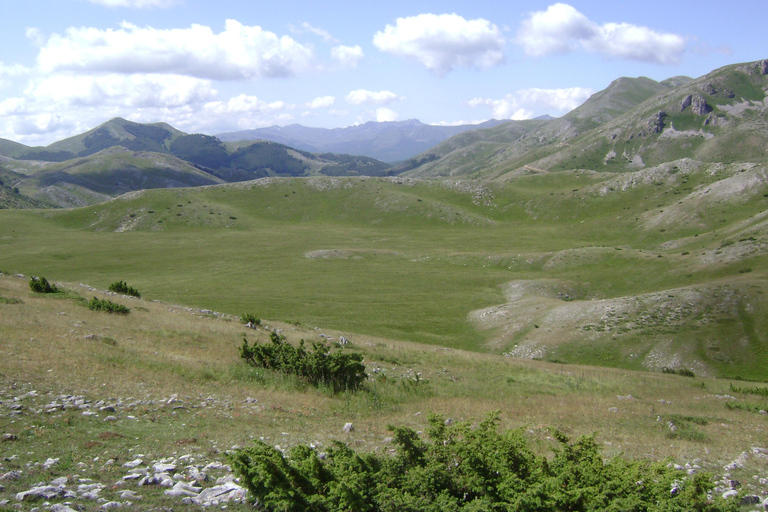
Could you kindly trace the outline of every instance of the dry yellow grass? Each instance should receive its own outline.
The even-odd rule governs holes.
[[[237,348],[245,333],[250,340],[267,341],[268,331],[246,329],[238,319],[151,301],[110,295],[75,284],[61,283],[65,297],[33,294],[26,278],[0,275],[0,297],[22,299],[18,304],[0,303],[0,382],[7,388],[13,385],[55,394],[78,394],[101,400],[109,397],[163,400],[176,397],[187,409],[156,419],[149,408],[136,408],[147,420],[140,434],[158,450],[177,450],[179,440],[195,439],[198,450],[244,444],[254,437],[262,437],[282,446],[340,439],[359,449],[386,449],[387,425],[394,424],[423,429],[430,411],[455,420],[480,419],[493,410],[500,410],[503,428],[525,428],[541,450],[550,448],[550,426],[575,437],[595,433],[606,454],[659,459],[670,457],[680,464],[702,459],[713,472],[752,447],[768,445],[766,416],[725,408],[730,381],[537,362],[327,331],[263,320],[270,328],[281,329],[290,341],[322,339],[318,335],[345,336],[363,353],[371,380],[363,392],[335,395],[303,386],[292,378],[247,368],[238,361]],[[132,308],[129,316],[90,311],[74,298],[104,297]],[[749,472],[765,477],[768,473],[767,461],[753,458]],[[10,432],[21,428],[3,415],[0,428]],[[736,397],[739,402],[760,404],[759,398],[744,395]],[[344,423],[353,422],[354,432],[342,433]],[[677,433],[670,432],[669,422],[676,424]],[[202,405],[209,398],[217,407]]]

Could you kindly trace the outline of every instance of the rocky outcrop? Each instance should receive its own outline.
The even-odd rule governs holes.
[[[661,133],[664,128],[664,119],[667,115],[665,111],[660,111],[650,118],[647,124],[648,128],[651,133]]]
[[[765,75],[768,74],[768,60],[765,60],[758,62],[758,71],[759,69],[761,75]]]
[[[681,102],[680,111],[682,112],[683,111],[692,104],[692,95],[687,95]]]
[[[697,94],[692,98],[691,106],[693,113],[699,116],[705,115],[712,111],[712,107],[708,105],[705,99],[701,95]]]

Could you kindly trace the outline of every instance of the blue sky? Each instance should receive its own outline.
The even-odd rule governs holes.
[[[430,124],[476,123],[489,119],[522,119],[547,114],[561,116],[620,76],[645,76],[658,80],[680,75],[697,77],[724,65],[768,58],[768,32],[764,28],[768,5],[765,0],[731,2],[647,0],[639,4],[613,1],[528,2],[391,0],[377,3],[345,0],[260,2],[252,0],[32,0],[5,3],[0,21],[0,137],[31,145],[43,145],[84,131],[117,116],[140,122],[166,122],[186,132],[207,134],[291,123],[331,128],[366,122],[417,119]]]

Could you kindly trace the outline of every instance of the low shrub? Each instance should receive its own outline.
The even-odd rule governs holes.
[[[740,387],[734,386],[731,382],[730,387],[731,392],[761,396],[768,398],[768,387],[761,387],[757,386],[753,387]]]
[[[700,473],[689,476],[662,461],[626,460],[620,456],[604,459],[593,436],[583,437],[573,443],[560,431],[552,431],[559,445],[553,457],[538,455],[528,447],[523,428],[498,432],[498,413],[494,413],[476,427],[465,421],[446,426],[441,416],[430,415],[426,439],[408,427],[391,427],[396,454],[357,453],[343,443],[335,442],[322,457],[308,446],[298,445],[286,455],[261,441],[230,454],[230,463],[261,508],[268,511],[302,512],[339,511],[384,512],[407,511],[417,512],[542,511],[592,511],[647,510],[675,512],[692,511],[737,511],[739,501],[707,496],[714,486],[710,474]]]
[[[244,324],[248,324],[261,325],[261,320],[258,318],[253,314],[249,313],[246,313],[241,315],[241,322]]]
[[[140,293],[134,288],[129,286],[121,280],[110,285],[108,289],[113,292],[118,294],[127,295],[139,298],[141,297]]]
[[[99,299],[95,296],[92,300],[87,303],[89,309],[96,311],[104,311],[109,313],[126,314],[130,313],[130,309],[120,304],[115,303],[105,299]]]
[[[48,280],[44,277],[40,277],[32,276],[30,280],[29,285],[32,291],[38,293],[58,293],[59,289],[53,284],[48,282]]]
[[[672,374],[676,374],[682,376],[695,378],[695,374],[692,370],[685,368],[674,369],[674,368],[665,367],[661,369],[662,373]]]
[[[295,375],[314,386],[326,385],[335,392],[358,389],[367,378],[365,367],[362,363],[363,356],[358,353],[344,353],[340,351],[330,352],[327,347],[319,343],[312,343],[312,349],[308,351],[304,347],[305,343],[302,339],[298,349],[287,342],[284,336],[271,332],[270,343],[249,345],[247,338],[243,337],[243,343],[239,350],[240,357],[250,365],[275,370]]]

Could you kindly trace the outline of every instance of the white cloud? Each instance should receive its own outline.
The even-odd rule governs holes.
[[[242,94],[232,98],[225,102],[219,101],[206,104],[203,110],[207,113],[218,115],[241,114],[265,114],[277,112],[295,108],[295,106],[281,101],[277,101],[268,103],[254,96]]]
[[[307,104],[307,108],[314,109],[327,108],[331,106],[335,103],[335,97],[331,96],[320,97],[316,98]]]
[[[31,85],[27,90],[28,97],[42,105],[83,106],[100,107],[113,106],[139,108],[171,108],[203,103],[212,100],[217,94],[210,81],[175,75],[138,75],[128,76],[112,74],[99,76],[77,75],[58,75],[45,78]]]
[[[566,89],[540,89],[536,88],[520,90],[512,94],[506,95],[503,99],[475,98],[469,101],[468,105],[474,108],[483,106],[490,109],[495,119],[508,119],[519,120],[532,118],[535,111],[550,113],[565,113],[579,106],[591,96],[593,92],[591,89],[575,87]]]
[[[396,121],[399,117],[398,113],[386,107],[383,107],[376,110],[376,118],[377,122],[385,122]]]
[[[361,89],[350,92],[346,97],[347,102],[354,105],[367,104],[385,105],[403,99],[393,92],[384,90],[377,92]]]
[[[338,43],[339,41],[330,34],[330,33],[323,29],[313,26],[307,22],[303,22],[300,30],[294,27],[291,27],[291,31],[295,33],[301,33],[308,32],[318,36],[326,43]]]
[[[414,60],[441,77],[456,67],[475,68],[485,70],[504,62],[503,46],[505,41],[500,29],[495,25],[484,19],[467,20],[456,14],[422,14],[417,16],[397,19],[395,26],[387,25],[384,30],[376,33],[373,40],[374,45],[380,50],[397,56]]]
[[[114,8],[115,7],[144,8],[167,8],[179,3],[179,0],[87,0],[90,2],[96,4]]]
[[[533,12],[528,19],[524,20],[518,32],[516,41],[528,55],[536,57],[559,53],[571,52],[580,48],[609,57],[667,64],[678,63],[687,43],[685,38],[676,34],[656,32],[650,28],[623,23],[608,23],[600,25],[590,20],[583,14],[571,6],[563,3],[552,4],[546,11]]]
[[[64,35],[55,34],[50,37],[38,55],[38,65],[43,72],[73,71],[77,72],[140,73],[160,73],[182,75],[205,79],[228,80],[244,80],[299,75],[312,67],[313,49],[309,46],[304,46],[287,36],[280,37],[257,26],[246,26],[234,20],[226,20],[224,32],[216,34],[207,26],[193,25],[189,28],[164,30],[123,23],[120,29],[68,28]]]
[[[24,66],[16,64],[7,65],[0,61],[0,84],[2,84],[5,79],[12,79],[22,77],[29,74],[31,70]]]
[[[339,45],[331,49],[331,56],[345,67],[356,67],[359,62],[364,56],[363,49],[359,46],[349,46]]]

